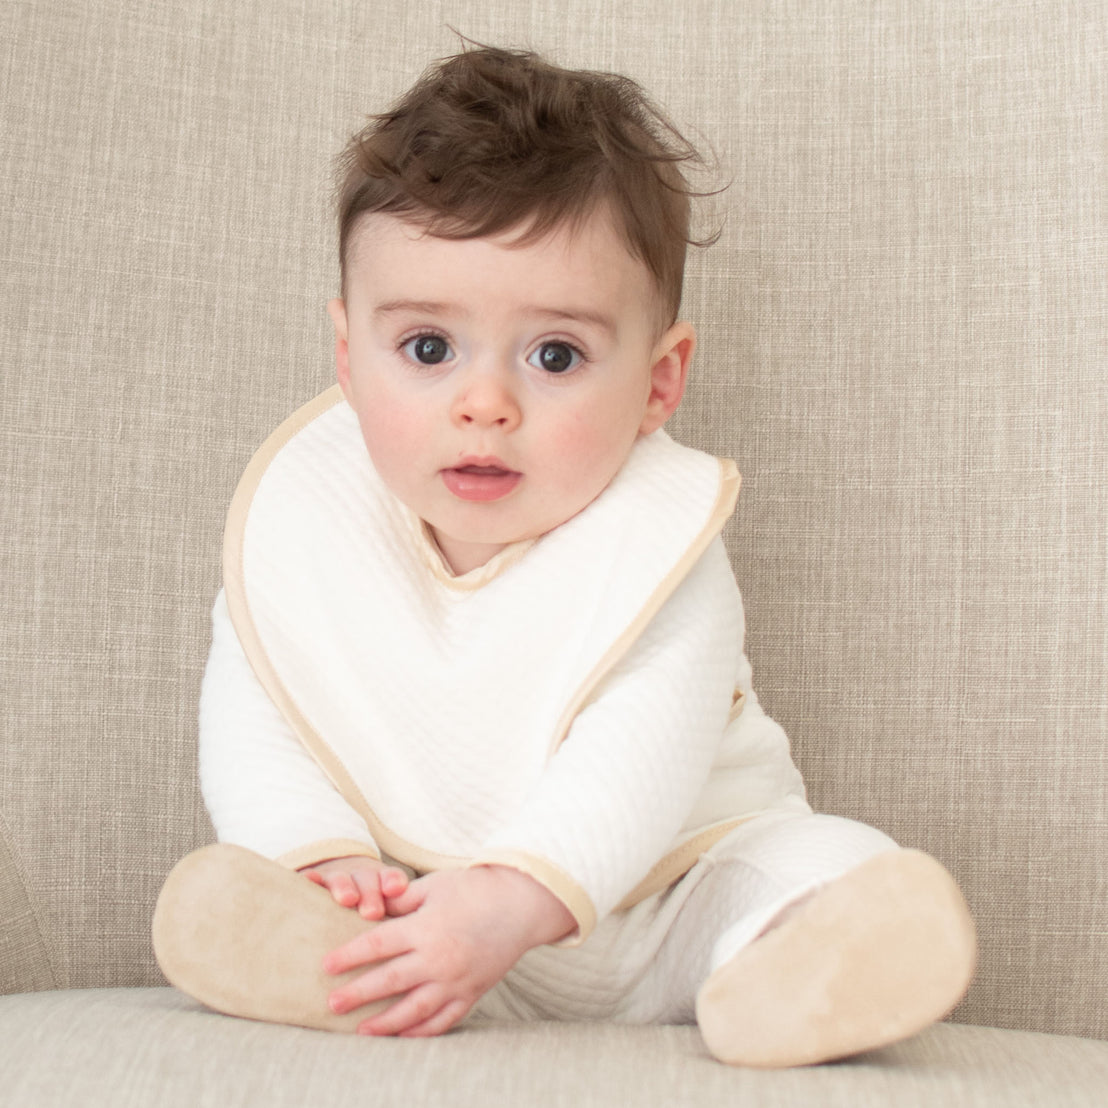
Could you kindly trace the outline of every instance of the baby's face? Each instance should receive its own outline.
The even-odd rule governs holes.
[[[565,227],[528,246],[513,245],[513,236],[457,240],[431,237],[399,217],[377,214],[365,217],[354,238],[347,268],[347,299],[329,304],[337,335],[338,381],[357,416],[371,460],[391,491],[427,523],[453,571],[463,573],[482,564],[508,544],[544,534],[578,513],[604,489],[625,461],[637,437],[659,428],[678,405],[695,340],[691,326],[678,322],[659,336],[656,294],[648,270],[628,253],[606,215],[595,215],[574,232]]]

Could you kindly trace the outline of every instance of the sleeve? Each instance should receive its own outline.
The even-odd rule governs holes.
[[[578,921],[577,943],[639,882],[676,837],[705,784],[725,730],[742,653],[743,621],[741,601],[721,539],[716,539],[581,712],[514,820],[494,834],[472,864],[505,864],[528,873],[562,899]]]
[[[238,844],[296,869],[331,858],[358,854],[381,857],[363,819],[348,804],[300,742],[260,684],[241,647],[221,589],[212,611],[212,644],[202,684],[199,714],[199,763],[202,794],[219,840]]]

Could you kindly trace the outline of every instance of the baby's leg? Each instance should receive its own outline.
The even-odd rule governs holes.
[[[966,992],[975,962],[974,929],[966,905],[951,877],[937,861],[918,851],[898,850],[876,856],[824,886],[771,922],[769,929],[716,965],[697,996],[697,1019],[708,1047],[719,1059],[735,1064],[770,1067],[817,1063],[880,1047],[913,1035],[948,1013]]]
[[[361,1008],[342,1016],[331,1012],[326,1001],[331,991],[362,971],[333,976],[322,970],[323,955],[375,925],[362,919],[356,911],[338,905],[328,892],[302,875],[240,847],[224,844],[199,849],[181,860],[170,874],[160,895],[153,922],[153,942],[158,963],[170,983],[217,1011],[236,1016],[328,1030],[353,1032],[359,1023],[385,1004]]]
[[[963,995],[973,968],[975,947],[972,922],[952,878],[932,859],[913,851],[903,851],[879,831],[838,817],[802,814],[753,820],[714,848],[689,876],[696,882],[659,956],[655,981],[677,985],[667,999],[683,1008],[695,993],[696,1016],[710,1050],[725,1062],[761,1066],[786,1066],[824,1061],[884,1045],[914,1033],[946,1014]],[[686,1012],[672,1010],[662,1016],[681,1018]]]

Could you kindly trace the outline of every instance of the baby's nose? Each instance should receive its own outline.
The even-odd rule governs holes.
[[[484,426],[497,426],[508,431],[519,423],[521,416],[520,406],[508,374],[495,368],[475,368],[464,376],[453,404],[452,415],[456,423]]]

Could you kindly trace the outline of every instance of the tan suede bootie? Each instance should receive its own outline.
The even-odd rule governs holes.
[[[963,896],[951,876],[936,860],[916,850],[893,850],[874,857],[816,892],[773,928],[734,955],[710,975],[697,996],[697,1020],[708,1048],[722,1062],[755,1067],[784,1067],[824,1062],[883,1046],[908,1037],[948,1014],[967,990],[976,960],[975,929]]]
[[[329,892],[300,874],[246,849],[227,843],[198,849],[181,860],[168,876],[157,902],[151,931],[157,962],[171,984],[219,1012],[248,1018],[327,1030],[353,1032],[359,1023],[381,1009],[386,1002],[366,1006],[344,1015],[333,1014],[326,1003],[329,993],[365,970],[354,970],[342,975],[329,975],[322,968],[323,955],[376,925],[336,903]]]

